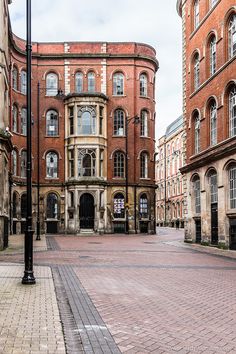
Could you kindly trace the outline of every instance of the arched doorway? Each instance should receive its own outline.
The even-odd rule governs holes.
[[[59,205],[58,196],[54,193],[49,193],[47,196],[47,211],[46,209],[47,225],[46,232],[52,234],[54,234],[58,233],[58,229],[59,209]]]
[[[94,198],[91,194],[87,193],[85,193],[81,195],[80,200],[79,219],[80,217],[80,229],[94,229]]]

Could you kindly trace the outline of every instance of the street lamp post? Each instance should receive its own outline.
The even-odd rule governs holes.
[[[125,183],[125,196],[126,194],[125,201],[126,201],[125,206],[125,233],[128,234],[129,234],[129,221],[128,216],[129,216],[128,212],[129,208],[129,204],[128,189],[129,185],[128,170],[128,126],[131,121],[133,121],[134,124],[136,124],[140,123],[140,118],[139,116],[135,116],[128,119],[128,117],[125,121],[125,174],[126,178]]]
[[[22,279],[22,284],[28,285],[35,284],[36,281],[34,276],[33,269],[33,235],[34,231],[32,229],[32,147],[31,134],[32,136],[31,127],[32,123],[31,110],[31,64],[32,54],[31,31],[31,0],[27,0],[27,27],[27,41],[26,45],[27,61],[27,172],[27,211],[26,220],[25,241],[24,258],[25,266],[24,275]]]

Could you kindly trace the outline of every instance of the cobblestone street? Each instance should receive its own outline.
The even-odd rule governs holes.
[[[140,353],[167,353],[213,353],[236,353],[236,259],[213,254],[214,250],[187,245],[182,242],[184,232],[171,229],[160,229],[155,236],[99,236],[94,237],[54,236],[47,236],[48,251],[36,252],[34,258],[37,265],[51,266],[60,311],[63,324],[64,334],[68,353]],[[22,262],[22,253],[0,255],[1,262]],[[227,256],[227,251],[220,252]]]

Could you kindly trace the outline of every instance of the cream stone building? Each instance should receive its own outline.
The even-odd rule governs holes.
[[[180,172],[180,169],[183,165],[184,158],[183,153],[184,131],[183,116],[180,116],[167,127],[165,135],[159,139],[158,146],[158,157],[156,163],[156,181],[157,185],[156,194],[156,218],[157,226],[184,227],[184,206],[183,183],[182,176]]]

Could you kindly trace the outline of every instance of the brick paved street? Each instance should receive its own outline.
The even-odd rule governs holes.
[[[167,229],[160,229],[158,236],[89,236],[85,237],[63,236],[47,236],[48,251],[35,252],[35,264],[51,266],[53,273],[63,324],[68,353],[125,353],[134,354],[159,353],[203,353],[236,354],[236,260],[212,254],[218,252],[213,249],[183,244],[183,232]],[[0,261],[22,262],[22,254],[0,255]],[[226,251],[218,251],[224,255],[231,254]],[[68,307],[63,306],[63,298]]]

